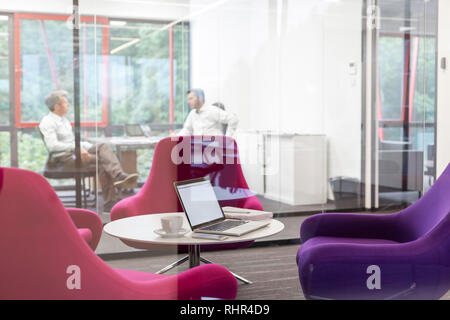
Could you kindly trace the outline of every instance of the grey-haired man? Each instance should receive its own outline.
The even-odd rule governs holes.
[[[45,102],[50,111],[41,121],[39,127],[50,155],[50,160],[56,165],[67,169],[75,167],[75,139],[70,121],[66,118],[70,105],[67,99],[67,91],[55,91],[46,97]],[[82,140],[80,143],[82,163],[83,166],[95,164],[98,158],[99,179],[102,186],[102,193],[104,200],[103,212],[109,212],[118,199],[117,198],[115,187],[122,188],[128,187],[136,182],[138,174],[128,174],[124,172],[117,157],[108,144],[99,144],[95,146],[90,143]]]

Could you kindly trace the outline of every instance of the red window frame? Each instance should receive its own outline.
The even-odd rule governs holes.
[[[20,23],[22,19],[48,20],[67,21],[71,15],[40,14],[19,13],[14,13],[14,50],[15,72],[14,76],[15,86],[15,124],[16,128],[35,127],[39,125],[39,122],[23,122],[21,119],[21,77],[22,73],[20,55]],[[81,127],[93,127],[97,126],[104,127],[108,125],[108,68],[109,46],[109,28],[108,30],[109,19],[103,17],[81,16],[79,21],[94,23],[103,24],[102,31],[102,63],[103,67],[102,100],[102,118],[101,122],[81,122]]]

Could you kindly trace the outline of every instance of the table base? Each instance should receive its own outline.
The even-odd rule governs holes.
[[[182,264],[187,261],[189,261],[189,268],[193,268],[200,265],[200,261],[206,264],[210,264],[215,263],[204,258],[200,256],[200,245],[188,245],[188,255],[178,260],[171,264],[156,272],[156,274],[162,274]],[[252,284],[252,282],[230,271],[230,272],[236,279],[241,281],[246,284]]]

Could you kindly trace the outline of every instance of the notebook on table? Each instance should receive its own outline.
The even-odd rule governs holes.
[[[227,206],[223,206],[222,209],[226,218],[231,219],[253,220],[262,220],[269,219],[273,218],[273,213],[271,212],[257,210],[242,208]]]
[[[174,183],[177,194],[192,230],[199,233],[204,233],[219,234],[233,236],[239,236],[267,226],[271,221],[254,221],[231,219],[227,219],[219,204],[209,179],[205,177],[201,178],[177,182]]]

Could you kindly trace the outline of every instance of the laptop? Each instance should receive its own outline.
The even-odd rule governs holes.
[[[251,221],[232,219],[226,219],[222,209],[219,204],[210,181],[207,177],[177,182],[174,183],[177,194],[192,230],[198,233],[205,233],[235,236],[240,236],[268,225],[271,221]]]
[[[140,136],[144,136],[144,133],[140,125],[136,124],[127,124],[129,125],[125,125],[125,127],[126,135],[129,136],[135,137]]]

